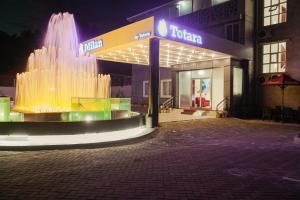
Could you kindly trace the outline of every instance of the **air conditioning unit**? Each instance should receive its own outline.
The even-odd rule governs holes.
[[[258,34],[258,38],[261,39],[267,39],[272,37],[271,31],[269,30],[261,30]]]

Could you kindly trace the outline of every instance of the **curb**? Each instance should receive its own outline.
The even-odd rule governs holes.
[[[3,151],[34,151],[53,150],[57,150],[88,149],[105,148],[122,146],[134,144],[146,141],[146,140],[154,138],[157,134],[158,133],[157,128],[153,128],[145,130],[143,135],[135,138],[126,139],[122,140],[108,142],[94,143],[78,144],[60,145],[56,145],[36,146],[1,146],[0,148],[0,152]]]

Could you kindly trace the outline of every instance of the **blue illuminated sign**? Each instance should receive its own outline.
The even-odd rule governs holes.
[[[151,36],[151,32],[149,31],[148,32],[138,33],[137,36],[136,34],[134,38],[136,39],[134,40],[138,40],[150,37]]]
[[[168,37],[172,38],[176,40],[181,40],[187,42],[193,43],[198,45],[202,45],[203,43],[202,36],[201,36],[198,34],[191,32],[186,29],[174,24],[166,22],[163,18],[162,20],[159,21],[157,27],[157,33],[162,37]]]
[[[91,51],[95,49],[102,48],[104,45],[103,40],[95,40],[91,41],[85,44],[83,44],[82,49],[83,47],[83,52],[85,53],[89,51]]]

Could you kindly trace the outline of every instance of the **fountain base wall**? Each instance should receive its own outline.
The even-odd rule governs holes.
[[[114,119],[110,120],[93,121],[67,122],[59,121],[55,121],[60,115],[59,113],[55,113],[51,114],[48,113],[44,114],[38,114],[32,115],[31,113],[29,117],[26,118],[30,121],[18,122],[0,122],[0,135],[40,135],[38,136],[47,135],[71,135],[93,133],[99,133],[106,132],[117,131],[140,127],[145,125],[145,120],[143,115],[138,113],[134,113],[130,118],[121,118],[122,112],[117,112],[113,115],[118,116]],[[41,121],[45,118],[50,121]],[[29,120],[30,117],[32,120]]]

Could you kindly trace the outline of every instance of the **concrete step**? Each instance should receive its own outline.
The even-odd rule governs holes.
[[[203,116],[205,116],[211,113],[215,113],[215,111],[206,110],[200,109],[192,108],[190,109],[184,109],[182,113],[181,111],[181,114],[192,115],[199,111],[201,111]]]

